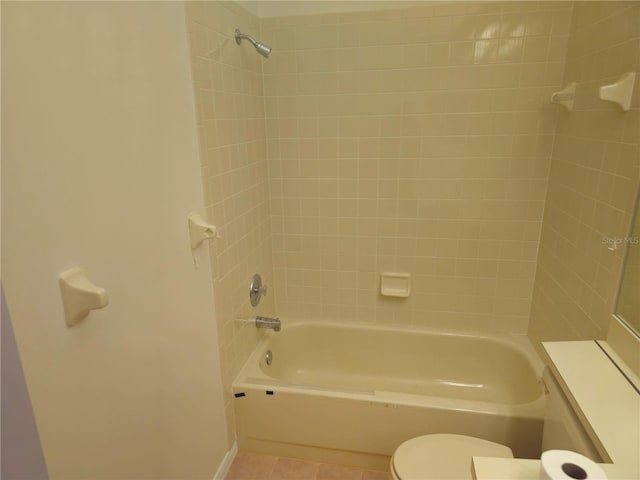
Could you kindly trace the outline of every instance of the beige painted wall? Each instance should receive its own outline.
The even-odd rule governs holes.
[[[221,238],[212,244],[210,251],[222,358],[225,410],[229,427],[228,442],[235,438],[232,401],[231,383],[253,349],[263,332],[256,329],[251,319],[258,315],[273,315],[275,311],[274,300],[271,232],[265,137],[262,59],[247,41],[238,47],[233,37],[236,28],[260,39],[259,20],[233,2],[187,2],[187,15],[202,164],[202,176],[206,193],[207,213],[209,220],[220,228]],[[260,273],[269,290],[258,307],[251,307],[249,300],[249,284],[253,273]]]
[[[608,247],[627,236],[640,169],[640,77],[636,81],[631,111],[622,112],[619,106],[598,100],[598,87],[616,81],[623,72],[640,71],[640,2],[575,2],[563,83],[577,81],[575,108],[571,113],[563,112],[557,128],[542,234],[529,331],[531,338],[540,341],[605,338],[613,305],[624,248],[611,251]]]
[[[263,63],[277,311],[286,318],[307,318],[491,332],[526,332],[529,314],[554,132],[559,112],[547,99],[561,85],[571,17],[571,3],[537,2],[453,2],[382,11],[267,18],[261,20],[261,39],[275,47],[270,59]],[[412,296],[404,301],[379,296],[380,272],[405,271],[412,274]]]
[[[50,477],[54,479],[123,478],[212,478],[229,446],[226,440],[216,319],[207,251],[203,249],[200,269],[194,269],[187,231],[187,214],[205,209],[199,166],[195,117],[183,4],[170,2],[2,2],[2,278]],[[57,281],[57,274],[73,266],[84,266],[91,280],[109,290],[110,304],[74,328],[66,328]]]

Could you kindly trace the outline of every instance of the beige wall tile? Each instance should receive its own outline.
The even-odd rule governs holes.
[[[231,444],[235,437],[231,390],[231,382],[260,337],[255,328],[238,320],[259,314],[270,315],[275,314],[274,295],[263,298],[259,311],[251,307],[248,298],[248,284],[253,273],[261,273],[264,283],[274,285],[272,258],[271,217],[267,165],[267,152],[261,58],[246,43],[238,47],[233,39],[235,27],[260,38],[260,26],[257,19],[232,2],[187,2],[187,20],[191,43],[191,58],[203,164],[203,179],[206,191],[208,220],[220,229],[222,237],[211,244],[211,257],[225,392],[225,410],[229,426],[228,437]],[[285,93],[291,93],[295,87],[295,77],[288,75],[287,65],[283,63],[278,65],[283,73],[273,83]],[[297,115],[295,97],[282,97],[275,106],[284,118]],[[293,129],[288,123],[277,124],[284,133]],[[265,84],[269,84],[269,75],[265,75]],[[269,43],[275,43],[271,37]]]
[[[536,341],[604,338],[615,295],[614,286],[619,274],[622,256],[609,250],[605,238],[623,238],[627,233],[640,167],[638,112],[637,103],[630,112],[623,113],[616,106],[600,101],[596,93],[599,86],[615,81],[625,71],[637,71],[640,47],[640,15],[637,2],[576,2],[570,27],[563,83],[578,81],[575,110],[564,114],[557,127],[540,247],[530,323],[528,333]],[[564,32],[569,22],[561,21],[556,26]]]
[[[275,126],[267,129],[268,142],[281,145],[268,159],[270,182],[280,186],[274,197],[273,224],[283,225],[283,241],[274,242],[278,313],[297,318],[320,318],[392,324],[412,324],[479,330],[525,331],[533,285],[538,236],[541,226],[552,139],[559,112],[548,105],[548,95],[561,85],[555,64],[564,58],[550,47],[567,50],[571,5],[501,3],[495,4],[428,5],[404,10],[309,16],[268,21],[265,30],[276,39],[287,36],[286,46],[272,54],[289,60],[270,64],[265,77],[265,114]],[[426,301],[389,301],[378,294],[380,272],[399,269],[452,287],[440,297],[422,283],[413,286],[413,295]],[[281,143],[317,140],[309,157],[316,166],[288,168],[285,162],[305,156],[298,150],[289,156]],[[295,83],[282,87],[286,74],[293,74],[290,63],[296,63]],[[294,237],[299,247],[294,252],[287,246]],[[306,272],[304,284],[291,272]],[[318,248],[309,248],[310,239],[318,240]],[[307,105],[296,112],[295,101]],[[328,278],[339,279],[338,284],[326,284]]]
[[[626,71],[640,70],[638,2],[464,2],[420,5],[409,9],[257,19],[230,2],[189,2],[188,20],[209,220],[220,226],[224,237],[211,248],[213,265],[225,381],[228,386],[258,338],[254,329],[235,321],[255,313],[247,305],[246,282],[258,270],[274,288],[260,314],[277,313],[284,318],[426,326],[458,330],[527,332],[535,340],[602,337],[613,292],[604,290],[619,268],[621,256],[602,248],[602,238],[621,234],[629,218],[631,197],[638,178],[638,98],[626,115],[597,99],[597,89]],[[386,270],[404,270],[413,274],[412,296],[406,301],[379,296],[379,274]],[[547,102],[550,94],[572,79],[579,82],[576,109],[569,114]],[[275,47],[268,61],[260,58],[246,45],[236,46],[231,34],[237,26]],[[234,417],[229,403],[226,417]]]

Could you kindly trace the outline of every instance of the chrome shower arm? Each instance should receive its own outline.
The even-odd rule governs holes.
[[[254,38],[249,35],[241,33],[239,29],[235,29],[235,40],[238,45],[240,45],[242,40],[245,39],[251,42],[254,47],[256,47],[258,43]]]
[[[242,40],[245,39],[249,41],[254,47],[259,54],[266,58],[268,58],[271,51],[271,47],[267,45],[257,41],[252,37],[250,35],[244,34],[237,28],[235,31],[235,40],[238,45],[240,45]]]

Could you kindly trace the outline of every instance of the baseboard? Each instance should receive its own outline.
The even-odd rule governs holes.
[[[234,442],[230,450],[226,454],[224,458],[214,476],[212,480],[224,480],[238,452],[237,442]]]

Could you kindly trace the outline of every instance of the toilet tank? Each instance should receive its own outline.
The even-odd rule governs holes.
[[[601,458],[579,419],[550,369],[546,367],[543,372],[543,381],[549,393],[546,398],[545,415],[542,444],[542,451],[555,449],[570,450],[581,454],[597,462],[602,462]]]

